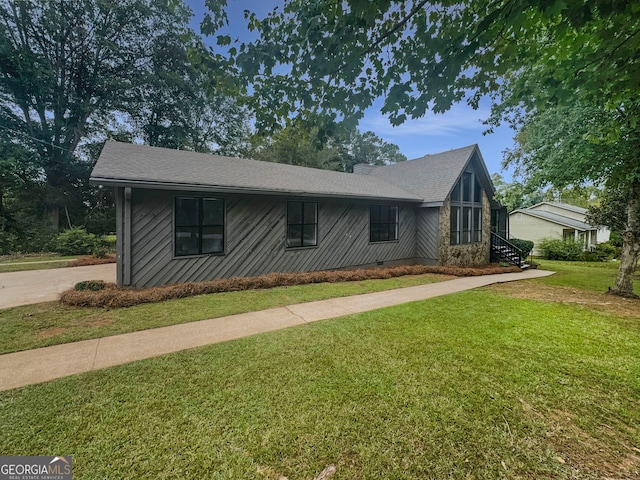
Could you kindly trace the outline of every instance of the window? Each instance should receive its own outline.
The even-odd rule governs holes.
[[[398,206],[378,205],[370,205],[370,242],[398,241]]]
[[[451,194],[450,200],[451,204],[450,209],[450,244],[453,245],[475,243],[482,241],[482,188],[477,178],[477,176],[469,172],[464,172],[454,187]]]
[[[460,225],[460,220],[461,216],[460,213],[461,207],[457,206],[451,206],[450,232],[450,241],[451,245],[455,245],[460,244],[460,234],[461,230]]]
[[[473,216],[472,223],[473,227],[472,236],[472,242],[481,242],[482,238],[482,207],[473,207]]]
[[[287,204],[287,227],[286,244],[287,248],[291,248],[317,246],[317,203],[311,202],[289,201]]]
[[[225,208],[224,199],[195,197],[175,197],[175,235],[174,244],[176,256],[182,256],[206,254],[216,254],[224,252],[224,224]]]

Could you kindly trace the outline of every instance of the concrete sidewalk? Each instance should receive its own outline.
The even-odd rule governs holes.
[[[0,391],[47,381],[66,376],[144,359],[205,345],[217,343],[312,322],[354,314],[458,292],[492,284],[543,277],[554,273],[540,270],[528,270],[523,272],[460,278],[442,282],[379,292],[311,302],[148,330],[7,354],[0,356]]]

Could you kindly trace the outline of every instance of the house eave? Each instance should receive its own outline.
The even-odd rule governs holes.
[[[246,187],[197,184],[188,184],[169,182],[164,182],[137,180],[129,180],[113,178],[97,177],[90,177],[90,183],[93,184],[114,187],[124,187],[167,190],[208,192],[215,193],[228,193],[258,195],[271,195],[320,198],[344,198],[364,200],[378,200],[398,202],[417,203],[422,202],[422,199],[415,197],[394,197],[377,195],[345,194],[344,193],[269,189],[258,189]]]

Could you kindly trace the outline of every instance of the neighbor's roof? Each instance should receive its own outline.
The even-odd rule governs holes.
[[[512,211],[509,215],[520,213],[545,220],[564,226],[583,231],[591,230],[595,230],[598,228],[581,221],[554,213],[541,210],[533,210],[529,208]]]
[[[560,202],[548,201],[544,201],[546,202],[541,202],[528,208],[531,209],[538,209],[538,207],[545,205],[549,205],[577,213],[585,215],[588,211],[587,209],[565,203]]]
[[[427,155],[416,159],[385,166],[376,167],[371,170],[370,175],[382,178],[411,192],[423,198],[424,203],[431,203],[436,204],[444,202],[450,193],[460,175],[474,158],[474,153],[477,153],[477,168],[481,169],[485,174],[478,177],[484,189],[488,191],[490,198],[493,197],[494,188],[477,145],[468,146],[436,154]]]
[[[107,141],[91,175],[91,182],[113,186],[141,186],[149,188],[193,189],[222,192],[249,193],[265,193],[306,196],[362,198],[420,202],[422,197],[375,176],[365,176],[284,164],[228,157],[118,142]]]

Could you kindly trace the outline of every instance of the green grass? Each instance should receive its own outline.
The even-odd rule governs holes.
[[[338,283],[328,283],[239,292],[232,292],[199,296],[165,302],[111,310],[70,307],[55,302],[51,302],[0,310],[0,354],[87,339],[212,318],[292,304],[411,286],[441,281],[450,277],[440,275],[420,275],[378,280]]]
[[[539,268],[556,272],[554,275],[536,280],[547,285],[572,287],[586,290],[590,290],[604,292],[610,287],[614,286],[617,273],[619,266],[619,262],[574,262],[543,260],[536,259],[536,263],[539,263]],[[635,293],[640,294],[640,271],[636,271],[634,286]]]
[[[480,289],[265,334],[0,393],[0,451],[5,455],[73,455],[75,478],[202,478],[225,479],[311,479],[330,463],[338,466],[334,479],[497,479],[557,479],[634,478],[638,470],[624,471],[618,467],[640,442],[640,374],[640,329],[637,323],[574,306],[515,299]]]
[[[70,261],[76,259],[76,256],[30,256],[28,257],[14,257],[10,259],[0,260],[0,273],[45,269],[60,268],[66,267]]]

